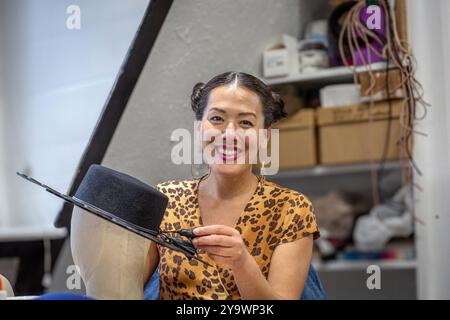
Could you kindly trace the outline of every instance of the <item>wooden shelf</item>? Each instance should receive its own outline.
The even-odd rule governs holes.
[[[337,165],[321,165],[309,168],[293,169],[280,171],[279,173],[270,177],[270,179],[276,180],[281,179],[292,179],[308,177],[313,177],[335,175],[339,175],[361,173],[370,173],[371,168],[380,169],[381,163],[375,163],[373,164],[369,163],[363,163],[359,164]],[[400,170],[402,167],[402,163],[399,161],[388,161],[383,164],[384,170]]]
[[[271,86],[278,85],[294,83],[298,84],[309,85],[313,84],[318,85],[322,84],[323,85],[338,82],[353,81],[353,70],[351,67],[343,66],[338,67],[334,67],[320,70],[316,72],[312,73],[300,73],[296,75],[292,76],[283,77],[275,78],[264,78],[266,84]],[[379,62],[371,65],[372,71],[382,71],[386,69],[386,62]],[[357,66],[356,69],[356,73],[360,73],[369,71],[367,66]],[[388,69],[392,69],[395,67],[393,65],[389,65]]]

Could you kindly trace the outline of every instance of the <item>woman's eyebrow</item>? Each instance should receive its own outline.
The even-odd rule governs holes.
[[[238,116],[254,116],[252,117],[257,118],[256,113],[252,112],[242,112],[238,113]],[[209,113],[210,112],[216,111],[224,114],[227,112],[225,110],[217,107],[212,107],[209,109]]]
[[[212,111],[217,111],[222,113],[226,113],[225,110],[215,107],[211,107],[209,111],[211,112]]]
[[[246,115],[253,116],[255,118],[256,118],[256,114],[252,112],[242,112],[237,115],[242,116],[248,116]]]

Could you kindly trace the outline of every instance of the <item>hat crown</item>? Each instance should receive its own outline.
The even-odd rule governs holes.
[[[135,225],[155,231],[159,229],[160,224],[167,205],[168,199],[164,194],[135,178],[100,165],[91,165],[74,196],[76,198],[88,204],[96,207],[111,214],[112,216],[117,217]]]

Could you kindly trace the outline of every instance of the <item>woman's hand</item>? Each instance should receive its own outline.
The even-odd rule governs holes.
[[[247,260],[251,257],[246,248],[240,233],[235,229],[231,227],[223,225],[212,225],[208,226],[200,227],[194,229],[194,233],[197,237],[192,240],[197,249],[203,249],[214,261],[232,268],[234,270],[243,266]]]

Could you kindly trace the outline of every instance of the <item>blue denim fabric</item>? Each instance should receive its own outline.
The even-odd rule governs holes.
[[[87,296],[79,295],[79,294],[59,293],[48,293],[37,297],[32,300],[95,300],[95,298]]]
[[[304,289],[301,296],[301,300],[326,300],[327,296],[320,280],[315,269],[311,263]],[[144,300],[159,300],[159,274],[157,268],[154,273],[146,285],[144,291]]]
[[[303,291],[301,297],[302,300],[324,300],[328,299],[328,298],[322,284],[316,271],[313,265],[314,264],[310,264],[310,268],[308,274],[305,284],[304,290]]]
[[[156,269],[149,281],[147,283],[144,289],[144,300],[159,300],[160,296],[160,292],[159,275],[158,269]]]

